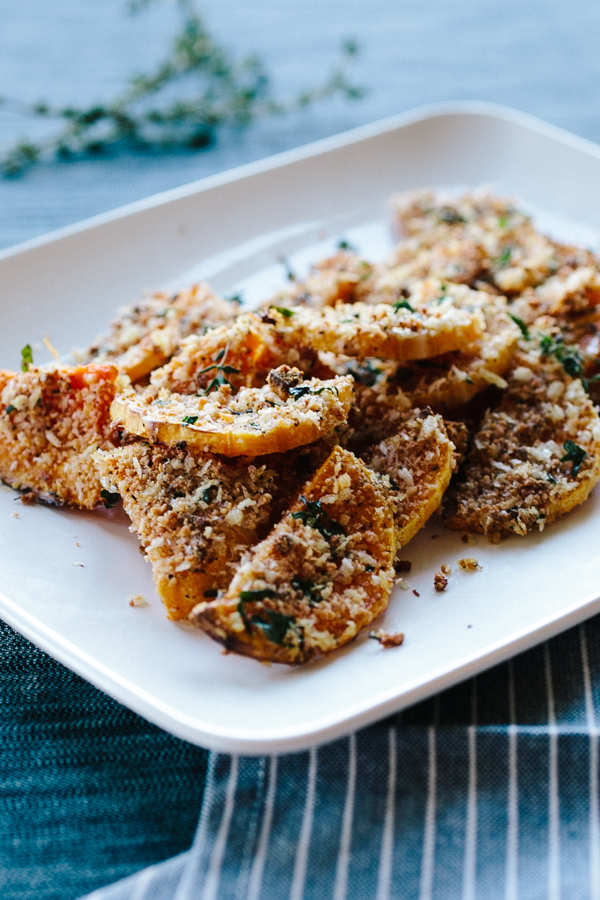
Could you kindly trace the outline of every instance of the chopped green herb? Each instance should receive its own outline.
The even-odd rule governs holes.
[[[294,311],[287,308],[275,306],[270,306],[269,309],[274,309],[283,316],[287,318],[294,316]]]
[[[321,592],[324,585],[316,585],[308,581],[304,581],[297,576],[293,576],[291,580],[291,584],[293,588],[305,596],[309,598],[310,605],[321,602],[323,598]]]
[[[289,387],[289,394],[293,399],[297,400],[307,395],[319,395],[325,391],[334,391],[338,394],[337,388],[326,386],[316,389],[311,388],[309,385],[303,384]]]
[[[9,404],[6,408],[5,412],[7,413],[5,414],[9,414],[17,409],[15,408],[12,404]]]
[[[393,308],[396,313],[401,309],[406,309],[414,314],[415,310],[405,298],[394,303]]]
[[[265,589],[241,591],[240,594],[240,602],[244,603],[251,602],[259,602],[265,599],[277,597],[277,593],[274,589],[266,588]]]
[[[346,239],[342,239],[338,242],[337,246],[339,250],[344,250],[354,252],[358,249]]]
[[[585,390],[589,395],[590,387],[591,385],[600,381],[600,372],[588,378],[581,378],[582,383]]]
[[[506,216],[500,216],[498,220],[498,226],[503,229],[507,227],[508,221],[508,217]]]
[[[194,415],[185,415],[182,420],[182,424],[185,424],[192,425],[196,423],[199,417],[200,416]]]
[[[26,373],[33,364],[33,358],[31,345],[26,344],[21,351],[21,370]]]
[[[108,490],[102,489],[100,493],[101,498],[106,509],[110,509],[116,506],[121,499],[120,493],[114,492],[109,492]]]
[[[225,300],[226,299],[233,303],[240,304],[243,302],[243,296],[242,291],[234,294],[225,296]]]
[[[543,356],[553,356],[562,364],[564,369],[567,374],[574,378],[580,377],[583,373],[585,368],[583,356],[577,348],[571,345],[565,345],[560,335],[553,339],[549,336],[545,335],[541,338],[540,345]]]
[[[510,263],[512,255],[513,247],[508,246],[502,251],[500,255],[492,260],[492,267],[495,269],[501,269],[505,267]]]
[[[321,501],[311,501],[302,496],[299,498],[304,505],[305,509],[291,514],[292,518],[300,520],[305,525],[319,531],[324,538],[328,540],[335,535],[346,535],[344,528],[339,523],[332,519],[326,511],[321,507]]]
[[[291,626],[295,624],[295,620],[293,616],[289,616],[269,609],[265,609],[262,614],[267,616],[267,620],[257,615],[251,616],[250,622],[261,629],[268,640],[278,645],[283,646],[285,637]]]
[[[219,489],[217,485],[213,484],[204,490],[202,496],[203,502],[207,503],[212,503],[216,498],[218,494]]]
[[[553,484],[557,484],[558,483],[557,481],[552,474],[553,473],[548,473],[547,478],[548,476],[548,480]]]
[[[357,381],[365,387],[373,387],[377,380],[377,376],[381,373],[381,369],[372,367],[370,362],[368,361],[362,364],[358,363],[349,365],[347,369],[348,373]]]
[[[529,329],[525,322],[520,318],[510,313],[509,314],[510,318],[512,319],[519,328],[525,340],[529,340],[530,336]]]
[[[587,452],[573,441],[571,439],[567,439],[563,446],[566,452],[560,461],[568,461],[572,462],[572,475],[576,476],[582,464],[587,456]]]
[[[458,213],[459,212],[451,207],[443,207],[438,214],[441,221],[447,224],[452,224],[465,223],[466,221],[464,217]]]
[[[231,382],[224,376],[227,374],[238,374],[240,370],[230,365],[223,364],[229,350],[228,346],[221,350],[213,357],[214,363],[199,371],[198,376],[205,374],[212,370],[216,370],[216,375],[209,383],[204,391],[207,394],[220,387],[226,385],[232,387]]]

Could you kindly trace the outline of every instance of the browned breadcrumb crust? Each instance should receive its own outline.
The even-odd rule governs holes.
[[[333,651],[351,640],[386,607],[393,587],[395,539],[391,509],[377,477],[350,452],[336,447],[288,512],[266,539],[252,550],[248,559],[241,564],[224,596],[198,605],[190,617],[192,621],[231,650],[265,660],[298,664],[318,655]]]
[[[402,633],[389,634],[382,629],[369,632],[369,638],[377,640],[379,642],[383,649],[390,649],[396,647],[401,646],[404,640],[404,634]]]
[[[242,387],[236,392],[227,384],[200,395],[180,394],[163,389],[156,393],[135,392],[123,393],[114,400],[111,409],[111,416],[129,431],[141,437],[168,444],[175,444],[183,440],[202,451],[218,453],[229,457],[261,455],[285,451],[301,445],[312,443],[345,423],[353,398],[352,379],[346,375],[323,381],[315,378],[304,381],[300,370],[285,365],[269,372],[266,385],[261,388]]]
[[[0,477],[11,486],[25,491],[48,503],[92,509],[101,502],[101,486],[93,457],[94,451],[114,446],[109,410],[115,394],[116,367],[108,365],[94,365],[75,367],[57,365],[44,368],[30,367],[28,371],[19,373],[0,371]]]
[[[540,529],[585,500],[600,477],[600,418],[579,380],[570,378],[558,360],[544,357],[532,342],[531,349],[517,353],[506,391],[498,408],[487,413],[458,480],[451,488],[444,501],[444,519],[449,527],[465,532],[481,532],[494,541],[513,533],[523,535],[535,528]],[[578,447],[583,456],[578,465],[569,453],[569,441]]]
[[[394,209],[400,231],[420,248],[432,248],[440,242],[457,241],[471,241],[481,256],[481,267],[477,273],[470,272],[472,285],[488,284],[507,295],[517,295],[527,288],[536,286],[559,270],[565,259],[572,259],[574,248],[558,244],[536,231],[529,216],[518,210],[513,200],[494,197],[484,190],[464,194],[459,197],[445,197],[430,191],[417,191],[394,198]]]
[[[152,374],[151,385],[156,392],[163,387],[175,393],[194,394],[206,390],[217,376],[220,371],[234,389],[264,386],[270,371],[282,365],[296,366],[308,374],[317,360],[316,350],[308,345],[303,345],[292,336],[277,328],[274,320],[269,313],[262,318],[254,314],[242,314],[230,325],[217,328],[202,335],[191,335],[183,341],[178,354],[167,364]]]
[[[446,576],[442,572],[434,573],[434,588],[436,592],[443,592],[446,588],[448,584],[448,580]]]
[[[275,309],[269,310],[281,335],[285,335],[291,345],[298,345],[364,359],[371,357],[400,360],[421,359],[467,347],[480,339],[485,328],[485,321],[481,309],[474,305],[455,305],[451,296],[441,297],[436,294],[425,298],[417,309],[388,303],[370,304],[364,303],[342,304],[317,310],[300,307],[294,310],[291,316],[283,314]]]
[[[305,281],[293,280],[289,287],[276,294],[265,307],[278,306],[286,308],[302,305],[317,309],[334,305],[338,302],[350,303],[367,298],[373,287],[374,266],[354,252],[341,249],[334,255],[315,263]]]
[[[393,510],[398,549],[404,546],[425,523],[440,505],[444,492],[448,486],[454,467],[454,446],[448,438],[442,418],[428,410],[422,411],[411,411],[400,425],[396,434],[366,451],[362,457],[369,467],[382,475]]]
[[[273,496],[279,478],[278,473],[264,465],[240,460],[230,463],[209,455],[192,454],[185,445],[173,447],[139,442],[108,452],[96,454],[97,464],[105,490],[120,493],[126,511],[152,566],[155,584],[171,618],[184,618],[208,590],[209,596],[227,587],[242,553],[262,537],[271,517]]]
[[[458,563],[461,568],[466,571],[475,571],[481,569],[481,567],[476,559],[472,557],[458,559]]]
[[[502,388],[507,386],[503,377],[508,371],[521,334],[518,326],[510,316],[505,298],[495,297],[483,291],[472,291],[461,286],[462,291],[469,291],[467,296],[453,298],[456,303],[477,303],[485,318],[485,331],[479,346],[473,348],[473,353],[463,350],[413,363],[398,370],[397,381],[414,406],[430,406],[437,411],[446,413],[466,404],[492,384]]]
[[[85,361],[110,362],[135,383],[172,357],[185,337],[231,321],[237,311],[237,305],[216,295],[207,284],[195,284],[191,289],[174,294],[158,292],[150,297],[120,309],[117,319],[111,323],[110,331],[95,342],[84,355]]]

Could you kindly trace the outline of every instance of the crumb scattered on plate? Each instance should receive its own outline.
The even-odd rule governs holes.
[[[387,649],[399,646],[404,642],[404,633],[389,634],[382,629],[377,630],[379,631],[373,631],[369,632],[369,638],[377,640],[384,649]]]

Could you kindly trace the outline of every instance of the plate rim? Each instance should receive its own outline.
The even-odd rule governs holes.
[[[5,595],[0,592],[0,617],[39,648],[116,700],[177,737],[215,751],[250,755],[296,752],[333,740],[387,716],[478,673],[581,622],[600,611],[600,595],[598,591],[541,620],[535,628],[525,626],[509,639],[499,639],[482,654],[479,650],[467,656],[458,667],[447,666],[426,679],[416,679],[398,695],[398,689],[392,687],[375,700],[366,701],[340,718],[331,717],[300,728],[289,727],[260,736],[247,730],[211,725],[177,710],[88,654]],[[507,106],[480,101],[464,100],[426,105],[386,118],[164,191],[50,232],[0,251],[0,262],[26,255],[33,250],[158,207],[297,162],[329,153],[415,124],[442,117],[479,116],[521,126],[600,160],[600,146],[557,126]]]

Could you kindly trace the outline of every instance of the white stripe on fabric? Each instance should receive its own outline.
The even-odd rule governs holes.
[[[477,786],[476,725],[471,725],[468,729],[469,757],[467,815],[465,837],[465,843],[462,896],[463,900],[475,900],[476,871],[477,829]]]
[[[583,622],[580,626],[580,636],[587,726],[590,734],[589,819],[590,843],[590,900],[600,900],[600,818],[598,798],[599,785],[598,780],[598,734],[592,693],[585,624]]]
[[[269,785],[264,810],[262,826],[256,855],[252,865],[248,885],[247,900],[259,900],[262,884],[262,880],[270,836],[275,799],[277,775],[277,756],[272,756],[270,760],[269,777]]]
[[[419,900],[431,900],[432,895],[435,852],[436,826],[436,797],[437,783],[436,760],[436,728],[431,726],[428,730],[429,758],[428,793],[425,820],[420,885]]]
[[[346,900],[347,892],[353,819],[356,782],[356,737],[353,733],[349,739],[348,783],[342,823],[342,828],[333,894],[332,900]]]
[[[313,748],[310,753],[306,798],[301,828],[296,855],[293,877],[289,896],[289,900],[303,900],[308,856],[312,827],[315,796],[317,765],[317,751]]]
[[[131,900],[143,900],[147,896],[147,892],[156,874],[156,866],[150,866],[141,872],[133,890],[131,896]]]
[[[227,787],[223,814],[214,844],[202,894],[202,900],[216,900],[223,858],[225,853],[231,820],[235,803],[235,795],[237,786],[238,770],[238,756],[232,755],[230,773]]]
[[[186,900],[190,894],[189,889],[193,882],[195,874],[198,870],[206,842],[209,818],[215,798],[215,771],[218,754],[211,752],[209,756],[206,780],[200,816],[198,825],[192,846],[188,854],[185,866],[175,893],[172,900]]]
[[[517,748],[516,704],[513,660],[510,660],[508,666],[508,677],[509,709],[510,724],[508,731],[509,750],[508,773],[507,844],[506,855],[505,900],[517,900],[518,896],[518,783]]]
[[[378,877],[376,900],[389,900],[393,857],[393,843],[395,808],[396,775],[397,765],[396,728],[390,728],[389,735],[389,762],[388,787],[386,809],[382,839]]]
[[[560,900],[560,819],[558,785],[558,735],[556,727],[555,706],[549,645],[547,641],[544,645],[544,652],[548,708],[549,748],[549,816],[548,849],[548,900]]]

